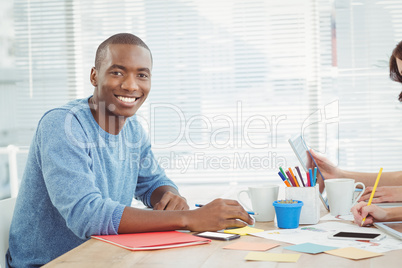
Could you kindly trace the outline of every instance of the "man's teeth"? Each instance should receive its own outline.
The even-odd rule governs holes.
[[[135,102],[137,98],[133,98],[120,96],[117,96],[118,99],[124,102],[130,103]]]

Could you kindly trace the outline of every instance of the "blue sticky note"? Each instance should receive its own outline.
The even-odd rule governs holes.
[[[316,244],[310,243],[302,243],[304,244],[300,244],[286,247],[283,249],[286,249],[299,252],[315,254],[324,252],[325,251],[330,250],[337,249],[337,247],[333,247]]]

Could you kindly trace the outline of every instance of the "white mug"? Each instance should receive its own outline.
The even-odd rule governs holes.
[[[328,199],[330,211],[330,214],[334,216],[342,215],[346,215],[350,214],[351,208],[355,205],[357,201],[362,195],[365,189],[365,185],[361,182],[355,183],[355,179],[338,178],[340,179],[327,179],[324,181]],[[354,198],[354,192],[358,185],[362,186],[362,190],[359,195]]]
[[[248,190],[243,190],[238,193],[238,199],[243,206],[248,210],[252,211],[256,213],[254,217],[256,221],[273,221],[275,217],[275,210],[272,203],[278,199],[279,185],[261,185],[263,186],[248,187]],[[252,205],[252,209],[247,206],[244,201],[244,199],[242,203],[242,193],[247,193]]]

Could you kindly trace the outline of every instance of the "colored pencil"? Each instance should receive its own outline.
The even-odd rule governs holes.
[[[297,179],[294,174],[291,168],[288,169],[291,175],[295,182],[297,187],[301,187],[300,186],[298,182]]]
[[[307,187],[306,186],[304,182],[304,180],[302,176],[302,175],[298,166],[294,167],[296,168],[298,174],[303,185],[303,187]]]
[[[293,179],[289,171],[287,170],[285,171],[287,175],[289,180],[293,187],[296,187],[296,184]]]

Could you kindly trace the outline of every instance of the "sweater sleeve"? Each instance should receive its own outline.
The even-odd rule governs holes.
[[[139,169],[139,172],[135,197],[143,202],[147,207],[152,207],[150,200],[152,194],[154,190],[161,186],[165,186],[166,185],[171,186],[177,189],[177,187],[166,175],[164,171],[160,166],[157,161],[151,149],[151,145],[148,136],[140,125],[138,127],[141,133],[141,152],[136,161]]]
[[[65,110],[53,110],[42,118],[38,126],[36,138],[38,164],[41,168],[48,193],[52,203],[57,209],[66,222],[67,227],[76,235],[82,239],[84,239],[96,234],[117,234],[119,224],[125,206],[108,198],[104,198],[100,190],[96,187],[95,180],[95,175],[91,169],[92,163],[90,155],[91,140],[89,141],[79,121]],[[69,116],[69,120],[65,119]]]

